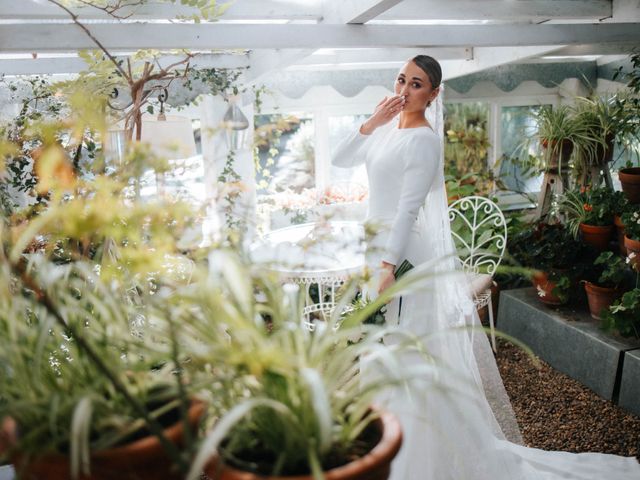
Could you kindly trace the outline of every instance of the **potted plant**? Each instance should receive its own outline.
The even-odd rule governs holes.
[[[589,131],[588,127],[581,117],[577,116],[572,108],[566,105],[555,106],[543,105],[535,114],[537,131],[534,137],[542,147],[542,163],[541,168],[545,173],[538,201],[537,218],[543,218],[547,214],[552,202],[552,196],[562,194],[568,185],[567,167],[574,152],[581,152],[588,148],[596,140]],[[529,137],[520,148],[523,152],[528,152],[528,147],[531,141]]]
[[[0,334],[5,342],[0,350],[0,460],[10,460],[21,477],[43,479],[182,478],[189,468],[192,440],[205,407],[180,372],[184,356],[172,354],[179,345],[168,336],[155,336],[152,325],[161,320],[170,324],[172,318],[162,315],[161,297],[153,294],[158,285],[175,279],[167,258],[180,254],[176,244],[192,216],[181,202],[158,199],[142,202],[133,201],[129,187],[137,174],[131,170],[145,167],[149,154],[137,150],[105,174],[102,152],[93,150],[95,162],[80,169],[74,166],[75,157],[68,152],[80,152],[85,130],[104,135],[104,105],[95,99],[87,100],[78,92],[69,119],[32,121],[24,137],[38,146],[33,189],[45,200],[35,209],[16,212],[25,221],[15,224],[12,218],[0,217]],[[0,159],[16,154],[8,142],[0,141]],[[35,238],[47,239],[43,248],[33,248]]]
[[[545,171],[556,170],[562,175],[562,167],[566,165],[574,150],[574,143],[579,130],[579,125],[575,120],[569,107],[564,105],[553,107],[549,105],[544,105],[536,112],[535,117],[537,128],[537,137],[543,149],[543,154]]]
[[[630,94],[620,100],[628,110],[630,112],[628,129],[630,133],[631,142],[635,143],[637,151],[638,137],[638,126],[640,123],[640,53],[635,53],[630,56],[632,68],[630,72],[623,72],[622,67],[617,71],[614,77],[622,76],[628,79],[627,87]],[[640,204],[640,166],[633,166],[632,162],[627,162],[626,166],[618,171],[618,173],[622,188],[630,203],[635,204]]]
[[[624,244],[629,255],[633,254],[632,263],[636,266],[640,261],[640,209],[632,209],[623,214],[622,219],[625,229]]]
[[[627,197],[629,202],[633,204],[640,204],[640,167],[626,166],[628,167],[623,168],[618,171],[619,178],[623,191]]]
[[[614,227],[613,222],[615,196],[614,191],[607,187],[594,188],[582,187],[577,191],[567,191],[561,200],[560,207],[567,217],[567,223],[575,237],[580,232],[584,242],[601,251],[607,250]]]
[[[624,245],[624,236],[625,234],[624,225],[622,221],[622,216],[629,208],[629,204],[627,198],[623,192],[619,191],[613,192],[612,204],[612,208],[614,215],[614,225],[616,229],[616,235],[620,253],[622,256],[627,254],[626,248]]]
[[[608,96],[597,96],[592,98],[582,97],[576,97],[575,113],[581,120],[592,140],[585,143],[578,156],[578,161],[582,164],[588,166],[603,167],[613,159],[614,142],[627,147],[637,136],[634,130],[634,121],[636,114],[632,104],[627,101],[627,96],[623,94],[616,94]],[[592,179],[593,184],[597,179]]]
[[[602,266],[602,270],[597,283],[586,281],[584,283],[585,290],[587,294],[589,308],[592,318],[599,320],[601,319],[600,314],[603,310],[608,308],[612,303],[624,293],[620,287],[625,279],[628,268],[623,259],[609,251],[600,254],[593,264]]]
[[[636,254],[631,252],[626,260],[636,272],[635,288],[625,293],[620,299],[616,301],[606,310],[602,311],[602,327],[606,330],[614,330],[626,337],[634,337],[640,339],[640,264],[632,262]]]
[[[582,275],[579,260],[587,255],[580,242],[576,241],[568,229],[563,224],[550,224],[541,222],[528,228],[513,236],[509,243],[509,252],[522,266],[534,268],[538,271],[531,278],[538,297],[541,302],[551,305],[560,305],[565,303],[569,300],[575,279]]]
[[[412,272],[407,273],[375,301],[362,303],[357,309],[349,308],[357,282],[349,284],[330,318],[317,324],[312,335],[304,326],[297,286],[288,285],[283,289],[277,280],[262,269],[244,264],[235,253],[219,251],[211,253],[209,280],[198,290],[189,289],[179,296],[181,322],[197,333],[185,338],[190,355],[190,367],[195,371],[215,371],[217,379],[211,390],[212,405],[219,409],[217,422],[207,436],[193,465],[190,478],[196,478],[203,467],[211,478],[230,479],[286,478],[387,479],[391,461],[400,448],[401,434],[397,420],[374,406],[374,400],[382,389],[411,378],[411,367],[399,372],[400,358],[393,353],[381,360],[380,368],[401,373],[393,379],[377,379],[365,384],[359,374],[361,359],[374,354],[379,349],[381,337],[394,329],[362,324],[394,295],[406,288],[417,278]],[[405,334],[397,352],[414,351],[419,354],[420,341]],[[257,291],[260,302],[251,301]]]
[[[10,265],[8,252],[2,252],[2,281],[0,287],[0,333],[6,342],[0,353],[0,456],[11,461],[20,477],[46,480],[77,478],[108,479],[117,477],[146,479],[159,478],[180,479],[179,464],[186,470],[184,452],[181,445],[184,439],[192,436],[205,408],[201,402],[193,402],[182,389],[174,372],[176,367],[161,349],[150,347],[144,337],[132,330],[131,319],[147,315],[147,311],[110,289],[115,281],[104,282],[93,273],[94,264],[79,261],[60,266],[38,255],[27,268],[21,258],[18,265]]]

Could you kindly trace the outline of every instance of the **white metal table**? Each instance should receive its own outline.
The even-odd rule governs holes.
[[[252,248],[252,258],[254,262],[261,263],[271,270],[278,272],[281,276],[283,283],[297,283],[304,289],[305,299],[304,315],[308,326],[313,329],[313,318],[323,318],[332,311],[336,303],[336,293],[340,286],[353,275],[362,273],[365,263],[364,226],[358,222],[344,221],[331,221],[297,225],[272,231],[262,237]],[[310,291],[313,286],[317,286],[317,295]]]

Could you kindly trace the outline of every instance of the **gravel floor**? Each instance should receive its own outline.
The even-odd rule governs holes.
[[[629,456],[636,456],[640,461],[640,418],[627,412],[608,401],[603,399],[578,382],[552,368],[541,360],[539,370],[525,352],[503,341],[499,341],[497,361],[506,389],[510,397],[525,443],[529,446],[549,450],[560,450],[574,452],[594,451]]]

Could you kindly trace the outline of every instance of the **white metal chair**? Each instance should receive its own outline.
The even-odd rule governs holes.
[[[492,347],[496,352],[495,330],[491,294],[491,289],[494,274],[501,261],[505,251],[507,238],[507,227],[505,218],[497,204],[489,199],[478,196],[470,196],[459,199],[449,206],[449,219],[451,223],[452,233],[457,251],[461,258],[463,268],[470,276],[470,283],[475,305],[477,309],[487,306],[490,326]]]

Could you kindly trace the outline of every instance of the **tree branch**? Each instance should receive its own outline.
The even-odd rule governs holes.
[[[56,0],[47,0],[50,2],[64,10],[70,15],[73,22],[83,30],[86,34],[98,47],[109,59],[114,65],[121,75],[128,81],[130,81],[130,77],[128,77],[126,73],[119,64],[117,60],[106,48],[91,32],[84,24],[79,21],[78,16],[72,10]]]

